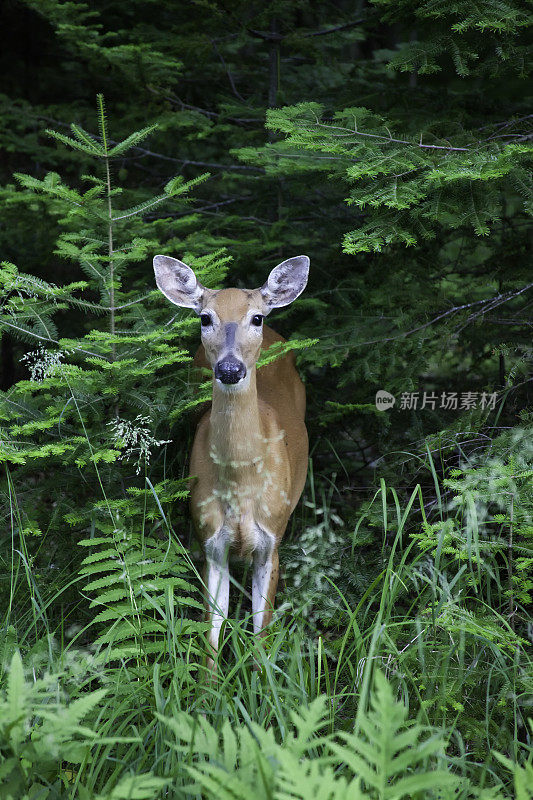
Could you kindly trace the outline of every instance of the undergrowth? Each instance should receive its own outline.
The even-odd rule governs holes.
[[[281,610],[263,647],[251,636],[248,618],[226,622],[218,678],[210,681],[204,667],[206,647],[201,624],[188,619],[187,602],[197,604],[193,567],[185,552],[171,543],[129,543],[110,535],[89,541],[96,554],[81,570],[107,573],[89,589],[106,610],[69,640],[58,627],[52,632],[46,609],[37,604],[37,630],[48,631],[30,646],[5,619],[2,647],[3,694],[0,733],[2,797],[115,798],[294,798],[532,798],[531,704],[533,673],[527,642],[485,598],[488,583],[473,584],[468,566],[445,546],[445,527],[436,533],[435,555],[416,531],[431,532],[428,523],[418,521],[425,511],[419,486],[405,508],[397,504],[391,520],[387,500],[395,491],[383,485],[374,499],[381,509],[383,533],[390,523],[396,527],[393,543],[382,552],[383,567],[354,606],[333,582],[330,587],[338,603],[337,624],[315,638],[304,607]],[[353,532],[350,556],[355,562],[359,530]],[[453,484],[456,499],[469,490]],[[376,524],[371,503],[365,520]],[[14,577],[13,592],[23,579],[21,572]],[[160,578],[159,596],[149,585]],[[517,492],[517,504],[523,506],[523,493]],[[484,525],[501,523],[486,517]],[[80,637],[91,643],[81,648]]]
[[[531,625],[532,453],[529,423],[493,435],[489,444],[450,463],[448,446],[430,437],[413,457],[430,481],[430,488],[405,480],[396,487],[378,474],[378,489],[352,516],[334,482],[311,477],[282,551],[287,583],[268,636],[259,643],[251,634],[250,614],[242,611],[224,625],[216,680],[207,671],[200,577],[195,551],[185,546],[186,432],[181,416],[206,398],[189,388],[189,341],[196,322],[182,315],[169,319],[155,293],[126,285],[127,263],[174,247],[172,238],[162,248],[142,213],[156,205],[183,201],[188,187],[175,178],[157,198],[136,198],[132,205],[115,211],[122,193],[112,186],[104,109],[99,100],[99,138],[73,126],[74,139],[55,137],[97,161],[87,192],[74,192],[52,173],[42,181],[19,175],[24,192],[48,199],[62,229],[57,252],[81,265],[88,279],[60,287],[3,264],[2,276],[7,291],[0,318],[36,348],[28,358],[29,376],[1,396],[1,434],[7,531],[0,557],[0,590],[4,612],[0,627],[0,796],[6,800],[147,800],[151,798],[309,800],[468,799],[533,798]],[[91,314],[78,338],[58,339],[54,316],[71,312]],[[194,262],[207,286],[221,281],[228,257],[221,253]],[[113,147],[119,154],[149,133],[147,128]]]

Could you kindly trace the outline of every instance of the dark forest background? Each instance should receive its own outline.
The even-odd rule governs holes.
[[[520,2],[421,2],[417,0],[233,2],[4,0],[0,13],[0,270],[2,513],[0,565],[1,641],[5,723],[0,723],[0,784],[9,797],[248,797],[266,769],[264,797],[508,797],[532,797],[531,749],[532,458],[531,395],[531,57],[528,4]],[[190,361],[200,334],[196,317],[170,306],[155,288],[151,257],[163,252],[190,263],[207,286],[257,287],[284,258],[304,253],[311,258],[310,283],[298,302],[268,320],[294,347],[307,391],[311,452],[308,483],[281,550],[283,582],[266,657],[250,637],[247,595],[235,587],[219,685],[205,685],[199,549],[192,538],[187,508],[187,458],[199,403],[209,395],[191,386]],[[404,710],[417,728],[402,760],[381,784],[384,766],[357,742],[387,750],[369,731],[402,731]],[[298,749],[288,734],[291,712],[309,708],[306,745]],[[202,751],[191,723],[201,706],[212,729]],[[276,751],[264,764],[246,737],[251,729]],[[393,408],[376,408],[379,389],[395,395]],[[90,726],[110,739],[98,748],[88,740]],[[430,727],[440,743],[433,750],[421,741]],[[335,752],[339,730],[356,737]],[[322,724],[332,742],[312,744]],[[239,734],[231,750],[223,719]],[[238,773],[242,788],[227,788]]]

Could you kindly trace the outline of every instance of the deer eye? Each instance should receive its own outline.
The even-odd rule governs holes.
[[[259,326],[258,327],[262,325],[263,317],[263,316],[259,314],[255,314],[251,319],[251,323],[255,326]]]
[[[211,316],[210,315],[206,313],[202,313],[200,316],[201,325],[202,327],[206,327],[212,324]]]

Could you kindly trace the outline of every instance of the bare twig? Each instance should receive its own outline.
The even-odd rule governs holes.
[[[304,38],[320,36],[327,35],[332,33],[349,29],[357,26],[362,24],[366,22],[366,18],[360,18],[352,22],[343,24],[327,29],[325,29],[314,32],[303,34]]]
[[[533,287],[533,283],[530,283],[515,292],[510,291],[496,296],[492,298],[475,301],[451,308],[439,314],[429,321],[421,325],[393,336],[360,342],[353,343],[352,347],[359,347],[389,342],[404,338],[427,328],[434,324],[440,320],[464,310],[470,308],[484,304],[488,305],[488,308],[484,308],[477,313],[470,316],[465,324],[486,313],[496,307],[513,299]],[[327,335],[322,335],[323,339],[328,338]],[[332,333],[331,338],[336,338]]]
[[[362,132],[354,128],[353,130],[339,126],[320,123],[317,117],[317,127],[343,131],[343,135],[339,134],[337,138],[344,138],[356,136],[360,136],[382,140],[382,141],[407,145],[418,147],[424,149],[430,149],[456,152],[467,152],[472,149],[469,147],[458,147],[450,146],[425,144],[421,142],[416,143],[412,141],[395,138],[391,135],[387,136],[376,134]]]
[[[307,38],[326,35],[355,27],[366,22],[366,18],[360,18],[351,22],[342,24],[329,28],[311,32],[300,34],[301,38]],[[297,36],[299,34],[282,34],[277,31],[263,31],[249,28],[248,31],[253,37],[263,39],[261,40],[272,42],[280,42],[287,38]]]
[[[192,207],[186,211],[182,212],[165,214],[165,217],[175,219],[190,215],[191,214],[203,212],[240,201],[250,200],[250,197],[237,197],[229,199],[215,202],[198,208]],[[154,215],[147,215],[147,219],[154,219],[159,218]]]
[[[235,84],[232,74],[223,57],[215,43],[213,39],[210,39],[212,46],[219,58],[225,70],[231,87],[234,94],[241,102],[246,103],[245,99],[242,96],[238,91]]]
[[[223,164],[212,162],[206,162],[174,157],[155,152],[143,147],[135,146],[131,149],[143,154],[158,159],[167,161],[185,166],[190,165],[216,169],[263,172],[262,168],[245,165],[229,164]],[[57,119],[42,115],[35,115],[34,119],[42,120],[64,128],[70,128],[70,125]],[[109,144],[116,145],[117,141],[112,139],[108,139]]]
[[[48,336],[43,336],[9,322],[2,318],[1,323],[2,324],[19,331],[36,339],[54,344],[60,346],[60,342]],[[71,348],[74,352],[78,352],[95,357],[110,360],[100,353],[96,353],[77,347]]]
[[[532,282],[516,292],[510,291],[499,295],[493,298],[476,301],[458,306],[454,306],[453,308],[441,313],[428,322],[424,324],[389,339],[383,339],[377,341],[391,341],[395,339],[406,337],[414,333],[424,329],[432,325],[436,322],[457,312],[483,304],[488,304],[490,310],[518,296],[532,287]],[[484,308],[479,312],[468,317],[467,324],[478,316],[486,313],[487,309]],[[370,344],[368,342],[363,344]]]
[[[206,167],[215,169],[232,170],[263,172],[262,168],[244,165],[221,164],[219,163],[198,161],[190,159],[182,159],[169,156],[154,152],[142,147],[137,146],[132,148],[146,155],[167,161],[182,164],[184,167],[189,165]]]

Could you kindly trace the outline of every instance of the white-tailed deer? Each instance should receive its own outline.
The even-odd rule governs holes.
[[[213,369],[212,405],[199,422],[192,449],[190,469],[193,480],[191,488],[192,517],[206,556],[207,605],[210,624],[209,641],[215,658],[217,652],[221,625],[228,614],[229,594],[229,552],[252,558],[252,605],[254,632],[261,635],[271,618],[278,580],[278,547],[304,486],[307,472],[308,442],[305,424],[305,390],[290,353],[256,371],[256,363],[261,351],[284,339],[262,322],[272,309],[288,305],[300,295],[307,283],[309,264],[308,256],[298,256],[284,261],[273,269],[264,285],[254,290],[230,289],[210,290],[200,284],[192,270],[184,262],[160,254],[153,259],[157,286],[168,299],[176,305],[194,309],[200,317],[202,341],[194,362],[197,366],[207,366]]]

